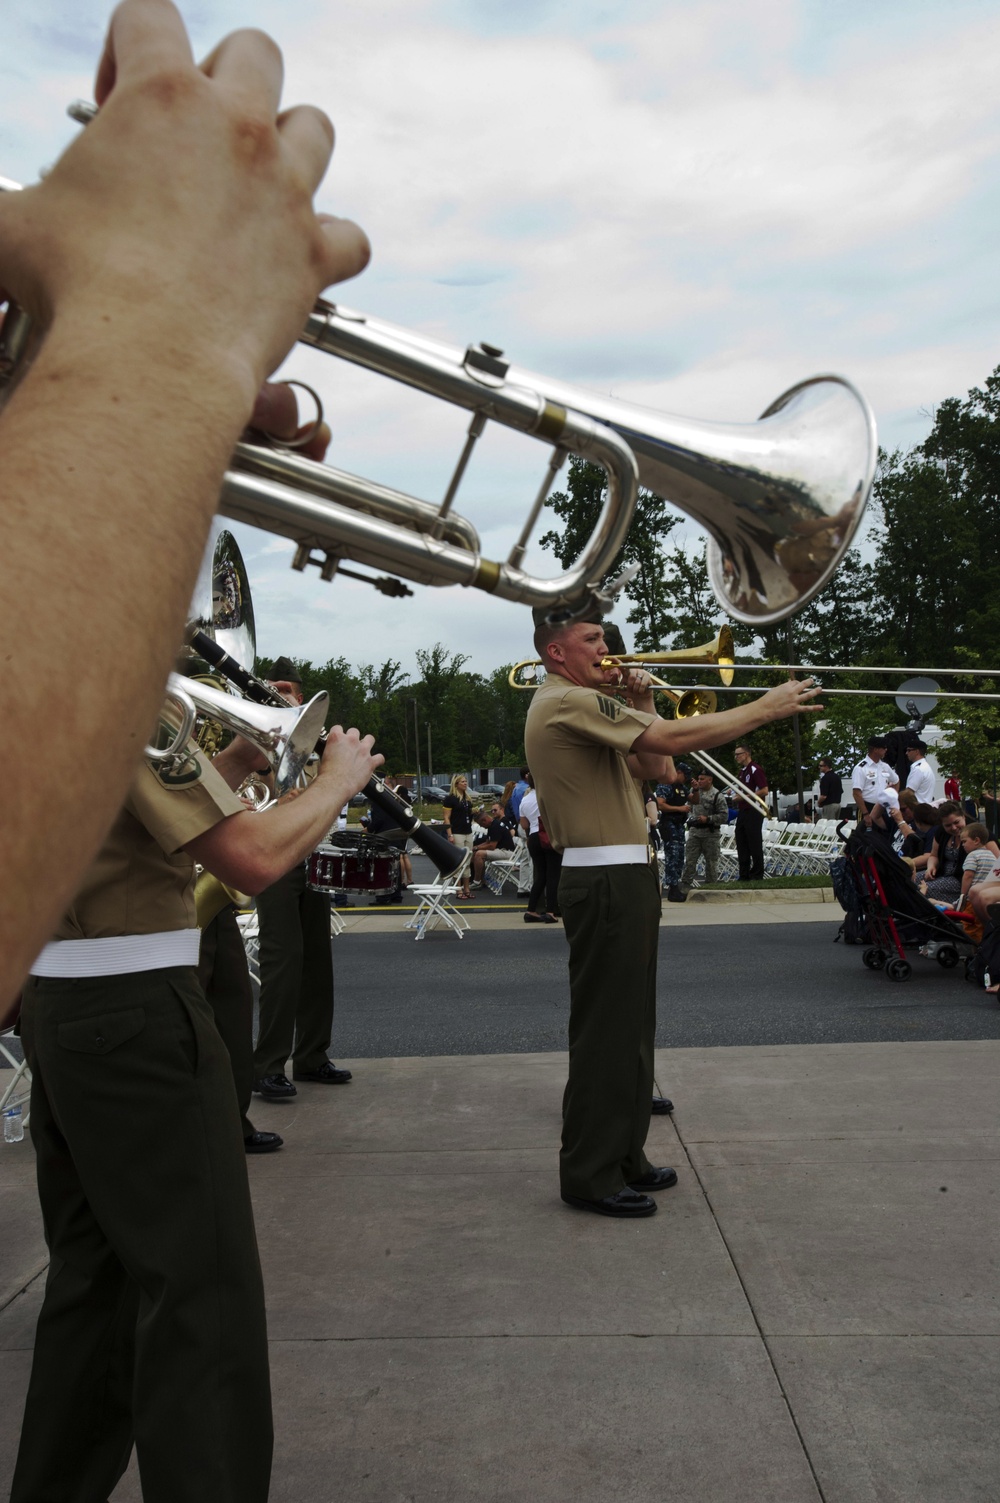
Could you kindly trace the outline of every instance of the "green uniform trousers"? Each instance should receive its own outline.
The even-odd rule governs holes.
[[[253,992],[242,938],[233,906],[227,904],[201,932],[198,980],[212,1012],[216,1026],[230,1057],[244,1139],[252,1135],[255,1130],[247,1115],[252,1095],[253,1076]]]
[[[330,901],[327,895],[307,889],[305,867],[300,864],[259,895],[256,903],[260,925],[260,1030],[254,1058],[254,1078],[284,1073],[289,1056],[293,1056],[294,1071],[312,1072],[321,1067],[328,1057],[334,1013],[334,986],[330,929]]]
[[[655,868],[634,864],[602,867],[563,867],[559,887],[559,903],[570,948],[569,1076],[564,1096],[560,1179],[562,1192],[595,1201],[616,1193],[651,1168],[644,1151],[651,1112],[656,1012],[656,971],[661,901]]]
[[[717,879],[721,845],[721,836],[719,831],[693,827],[687,831],[684,866],[680,886],[685,889],[690,889],[694,884],[700,858],[704,860],[705,874],[704,880],[709,883],[714,883]]]
[[[230,1062],[191,969],[180,967],[119,976],[71,980],[31,979],[26,986],[20,1027],[32,1074],[31,1127],[49,1263],[10,1503],[106,1503],[136,1444],[144,1503],[265,1503],[269,1489],[272,1431],[263,1291]]]

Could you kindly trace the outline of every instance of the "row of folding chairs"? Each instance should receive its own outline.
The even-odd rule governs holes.
[[[840,853],[841,848],[836,821],[822,821],[815,824],[796,824],[768,819],[762,829],[765,876],[774,877],[797,875],[827,875],[830,861]],[[735,824],[729,824],[720,830],[720,854],[718,875],[719,881],[735,881],[739,875]],[[659,858],[661,878],[663,874],[662,853]],[[700,885],[700,876],[694,885]]]

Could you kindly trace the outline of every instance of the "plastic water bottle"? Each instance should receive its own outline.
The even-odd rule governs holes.
[[[4,1141],[8,1143],[21,1142],[24,1137],[24,1129],[21,1103],[4,1110],[3,1116],[4,1122]]]

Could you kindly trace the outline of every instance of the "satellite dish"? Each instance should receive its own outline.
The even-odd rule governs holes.
[[[912,714],[914,708],[918,715],[925,715],[934,710],[941,692],[940,685],[932,678],[919,676],[907,680],[898,686],[895,702],[898,708],[905,713]]]

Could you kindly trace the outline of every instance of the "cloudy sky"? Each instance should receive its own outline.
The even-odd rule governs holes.
[[[199,52],[240,23],[265,27],[286,52],[286,100],[317,102],[335,119],[339,143],[318,203],[365,225],[375,250],[369,270],[339,294],[346,304],[463,345],[482,338],[502,346],[519,364],[673,413],[748,422],[793,381],[826,370],[847,374],[869,395],[887,448],[919,442],[936,403],[981,382],[1000,360],[1000,297],[996,272],[999,10],[982,0],[635,0],[616,6],[593,0],[298,0],[193,0],[182,7]],[[361,585],[292,574],[289,544],[241,526],[257,607],[261,652],[378,663],[393,657],[413,672],[415,649],[440,640],[483,670],[529,652],[530,622],[525,610],[472,591],[420,589],[407,601],[388,601]],[[69,98],[87,96],[109,8],[95,0],[4,0],[0,173],[28,182],[74,132],[63,111]],[[335,431],[330,461],[435,500],[443,492],[467,422],[464,415],[301,349],[285,369],[320,388]],[[489,430],[460,500],[492,558],[506,556],[546,461],[538,444]],[[541,574],[558,573],[554,559],[529,555]]]

